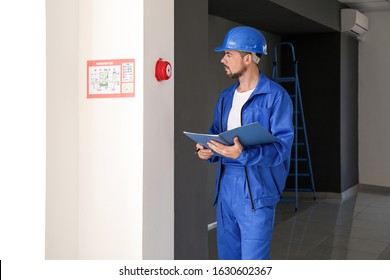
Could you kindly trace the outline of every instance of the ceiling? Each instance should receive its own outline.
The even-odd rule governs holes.
[[[335,32],[335,30],[302,16],[292,11],[282,7],[270,1],[262,0],[239,0],[240,5],[237,5],[237,0],[209,0],[209,14],[221,17],[238,23],[255,27],[269,32],[283,35],[308,33],[329,32]]]
[[[209,14],[220,17],[245,25],[253,26],[268,32],[284,35],[312,33],[333,32],[339,31],[331,28],[301,15],[268,0],[208,0]],[[340,7],[352,8],[358,10],[363,13],[390,10],[390,0],[336,0],[340,3]]]
[[[363,13],[368,12],[372,12],[388,10],[390,11],[390,0],[337,0],[341,3],[346,5],[351,8],[358,10]]]

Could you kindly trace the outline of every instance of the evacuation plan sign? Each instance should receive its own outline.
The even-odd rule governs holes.
[[[87,61],[87,98],[101,98],[124,97],[135,97],[135,63],[134,59],[116,59],[114,60],[93,60]]]

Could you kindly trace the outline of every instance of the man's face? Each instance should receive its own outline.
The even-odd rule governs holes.
[[[224,66],[225,72],[226,70],[226,75],[230,78],[238,78],[242,76],[246,71],[248,67],[244,64],[244,60],[245,56],[243,57],[240,52],[232,50],[228,50],[230,51],[225,51],[225,53],[222,59],[221,58],[221,62]]]

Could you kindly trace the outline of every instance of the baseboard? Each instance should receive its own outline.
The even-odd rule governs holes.
[[[371,190],[376,189],[374,190],[382,191],[386,191],[384,192],[390,191],[390,186],[374,185],[369,184],[365,184],[361,183],[360,185],[359,183],[360,188],[364,190],[364,189],[369,190],[367,189]]]
[[[341,193],[329,192],[316,192],[316,193],[317,198],[331,198],[345,200],[355,195],[356,195],[359,190],[373,190],[386,192],[390,192],[390,186],[383,186],[364,184],[357,184],[352,187],[348,189]],[[313,194],[310,192],[299,192],[297,197],[304,199],[313,199]],[[295,193],[293,192],[286,192],[284,193],[283,194],[283,198],[284,197],[288,198],[295,197]]]
[[[316,192],[316,197],[319,198],[332,198],[344,200],[347,199],[356,194],[360,185],[358,184],[341,193],[329,192]],[[308,199],[313,199],[313,193],[309,192],[299,192],[298,195],[299,198]],[[295,193],[293,192],[285,192],[287,193],[283,193],[283,197],[289,198],[294,197],[295,197]]]
[[[209,231],[217,227],[217,222],[213,222],[213,223],[208,224],[208,229]]]
[[[359,184],[358,184],[354,186],[341,193],[341,199],[344,200],[345,200],[353,196],[354,195],[356,195],[360,186]]]

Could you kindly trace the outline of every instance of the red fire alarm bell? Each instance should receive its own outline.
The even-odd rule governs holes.
[[[161,57],[156,63],[155,74],[156,79],[159,81],[168,80],[171,76],[172,72],[172,68],[170,63],[168,61],[164,61]]]

